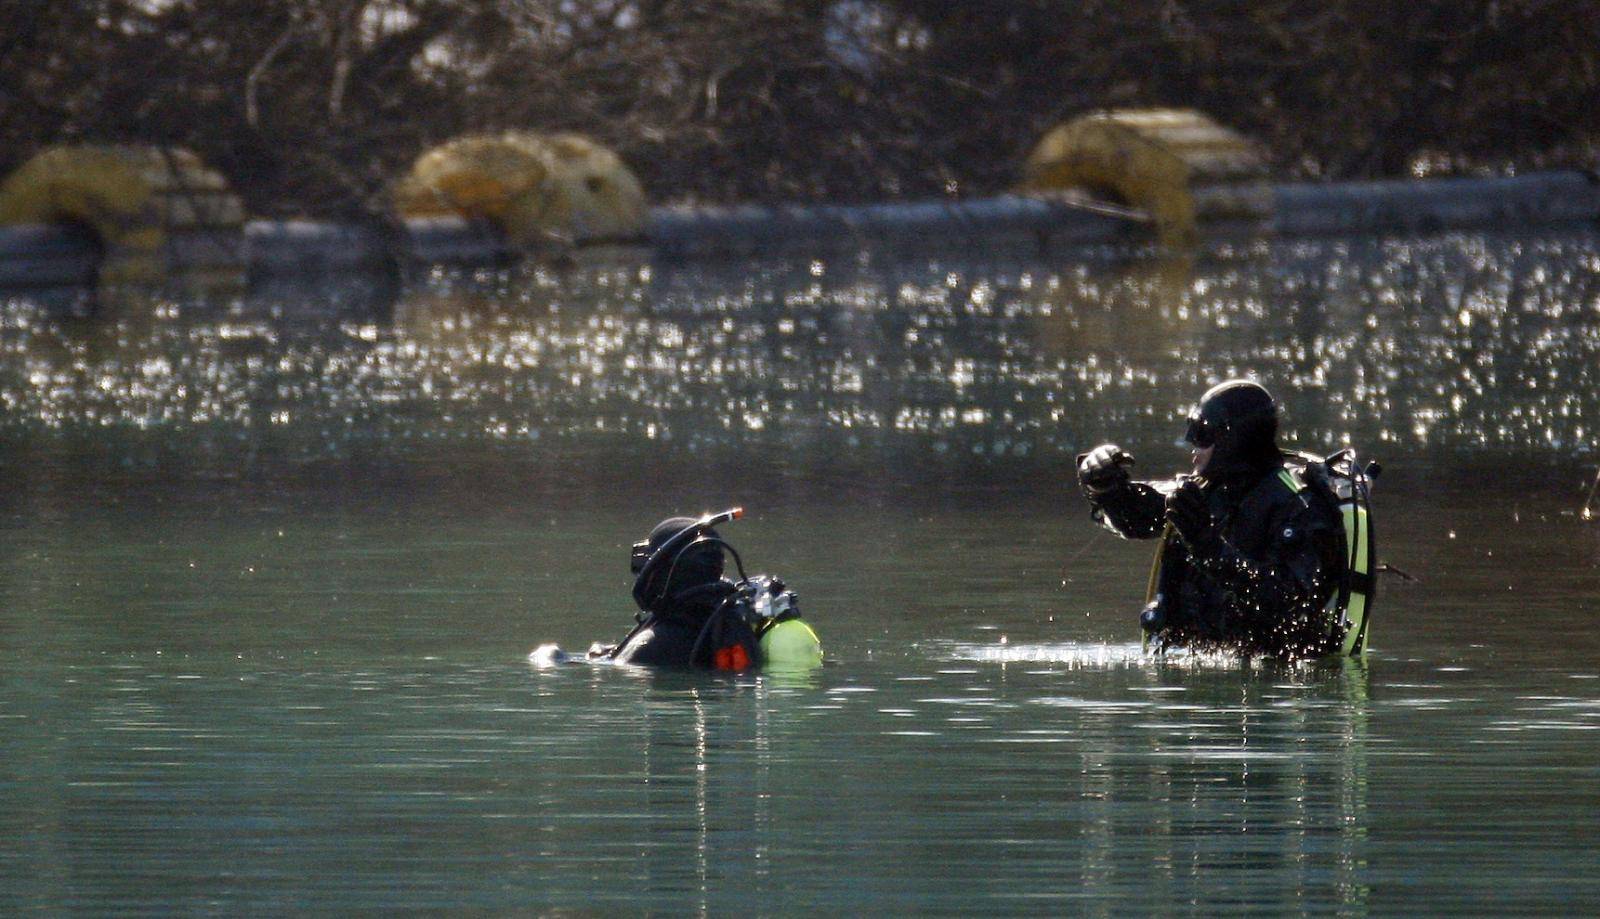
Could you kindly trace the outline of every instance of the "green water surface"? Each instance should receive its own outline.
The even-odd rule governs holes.
[[[597,912],[735,913],[1587,913],[1599,910],[1600,526],[1581,513],[1600,458],[1600,240],[1568,236],[1273,243],[1172,264],[1106,254],[1072,262],[990,254],[674,266],[623,257],[567,269],[416,277],[393,299],[343,285],[274,289],[225,303],[158,297],[107,299],[95,320],[65,318],[45,296],[7,299],[0,324],[0,913]],[[1184,466],[1181,415],[1208,382],[1248,372],[1281,395],[1288,440],[1328,450],[1353,442],[1386,463],[1375,498],[1381,557],[1419,580],[1384,580],[1366,664],[1337,667],[1142,658],[1135,625],[1150,549],[1096,531],[1070,477],[1074,453],[1115,438],[1154,476]],[[827,665],[809,673],[724,676],[530,663],[534,646],[616,640],[631,625],[627,548],[661,517],[735,505],[749,513],[724,529],[751,569],[784,575],[827,647]]]

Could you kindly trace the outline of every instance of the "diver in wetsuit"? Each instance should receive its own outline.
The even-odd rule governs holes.
[[[1092,517],[1125,539],[1164,538],[1152,597],[1140,621],[1155,647],[1221,648],[1284,658],[1317,657],[1338,649],[1342,633],[1325,612],[1340,575],[1341,522],[1337,511],[1322,491],[1305,485],[1302,461],[1286,456],[1277,444],[1278,410],[1269,392],[1254,382],[1235,379],[1210,388],[1190,415],[1185,439],[1193,446],[1193,475],[1158,483],[1133,481],[1128,471],[1133,459],[1114,444],[1101,445],[1078,459],[1079,486],[1093,506]]]
[[[591,657],[605,657],[620,663],[690,667],[735,671],[747,669],[758,661],[758,637],[743,617],[734,613],[739,589],[735,582],[724,578],[724,543],[713,528],[689,517],[672,517],[659,523],[647,539],[634,546],[632,567],[636,578],[633,595],[641,610],[638,626],[615,647],[591,649]]]

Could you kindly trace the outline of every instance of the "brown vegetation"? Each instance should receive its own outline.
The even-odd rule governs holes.
[[[462,133],[510,128],[585,132],[618,151],[640,174],[652,200],[857,200],[998,191],[1011,185],[1029,148],[1049,127],[1076,114],[1108,106],[1193,106],[1265,143],[1280,174],[1338,178],[1593,164],[1600,128],[1600,19],[1591,0],[1259,0],[1245,4],[1182,0],[543,0],[0,0],[0,170],[10,170],[45,145],[71,141],[160,142],[188,146],[231,178],[254,213],[338,215],[382,210],[385,188],[421,151]]]

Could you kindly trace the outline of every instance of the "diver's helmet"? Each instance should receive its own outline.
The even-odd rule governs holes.
[[[725,566],[721,540],[715,529],[702,521],[687,517],[670,517],[657,524],[647,539],[633,543],[630,564],[635,580],[633,595],[641,610],[649,610],[665,599],[691,588],[716,582],[722,578]]]
[[[1274,399],[1266,389],[1253,381],[1238,379],[1220,383],[1207,391],[1189,414],[1185,440],[1200,449],[1216,448],[1209,469],[1212,474],[1247,468],[1251,469],[1273,467],[1281,461],[1281,452],[1277,444],[1278,412]]]

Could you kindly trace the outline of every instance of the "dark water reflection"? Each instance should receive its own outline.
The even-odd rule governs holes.
[[[612,262],[553,272],[425,279],[390,303],[329,291],[309,301],[276,294],[230,304],[128,302],[97,323],[54,318],[45,305],[14,299],[0,319],[0,803],[0,912],[607,911],[1198,913],[1593,912],[1600,904],[1595,862],[1600,714],[1600,529],[1579,514],[1597,459],[1600,252],[1592,236],[1273,245],[1177,265],[984,257],[691,267]],[[1071,453],[1115,435],[1155,471],[1180,464],[1175,418],[1206,382],[1238,371],[1260,374],[1283,395],[1296,442],[1365,445],[1389,463],[1378,496],[1382,555],[1422,581],[1386,581],[1366,667],[1282,669],[1220,659],[1145,662],[1131,642],[1148,552],[1091,530],[1067,480]],[[528,664],[536,643],[582,647],[626,628],[626,545],[665,513],[729,505],[751,508],[728,532],[751,563],[795,582],[832,658],[820,672],[729,679]]]

